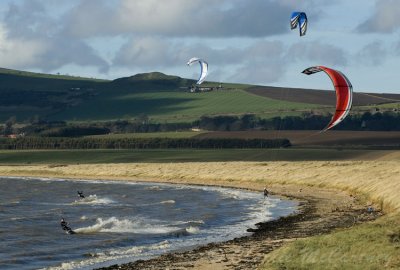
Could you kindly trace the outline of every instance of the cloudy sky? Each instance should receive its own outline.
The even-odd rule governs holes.
[[[158,71],[168,74],[197,79],[198,66],[186,67],[187,59],[195,56],[206,59],[210,66],[209,80],[225,82],[236,82],[279,86],[302,87],[331,89],[330,80],[323,74],[307,76],[300,73],[305,68],[316,65],[323,65],[342,71],[351,80],[355,91],[400,93],[399,67],[400,63],[400,4],[398,0],[194,0],[0,0],[0,66],[14,69],[112,79],[150,71]],[[309,21],[307,36],[300,37],[297,30],[291,31],[289,24],[291,11],[306,11]]]

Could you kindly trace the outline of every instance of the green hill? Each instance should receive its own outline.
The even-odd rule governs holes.
[[[241,115],[247,113],[252,113],[265,117],[269,117],[277,115],[295,115],[313,109],[326,108],[326,102],[308,102],[299,95],[279,95],[280,88],[265,87],[253,92],[255,86],[240,84],[222,84],[223,89],[201,93],[190,93],[188,89],[195,81],[157,72],[139,74],[129,77],[121,78],[111,81],[60,75],[53,75],[20,71],[5,69],[0,69],[0,121],[3,122],[12,116],[16,116],[18,122],[24,121],[36,115],[51,120],[78,121],[101,121],[121,119],[132,119],[142,115],[147,115],[152,122],[183,122],[195,120],[204,115]],[[206,82],[201,87],[217,87],[219,83]],[[329,91],[325,91],[327,98],[331,100]],[[321,101],[325,95],[318,92]]]
[[[19,121],[27,119],[35,115],[46,117],[70,107],[84,102],[97,94],[97,90],[108,81],[86,78],[76,77],[61,75],[53,75],[20,71],[5,69],[0,69],[0,121],[3,121],[12,116],[16,116]]]

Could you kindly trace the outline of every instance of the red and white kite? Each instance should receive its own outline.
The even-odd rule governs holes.
[[[349,113],[352,105],[353,92],[351,83],[345,75],[339,71],[335,70],[322,66],[316,66],[305,69],[302,73],[309,75],[322,71],[324,71],[330,78],[335,88],[336,94],[336,110],[334,115],[329,123],[322,131],[326,131],[332,128],[337,125],[344,120]]]

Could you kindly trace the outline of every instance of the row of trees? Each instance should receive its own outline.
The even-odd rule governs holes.
[[[253,115],[245,115],[241,117],[233,116],[202,117],[198,122],[198,126],[202,129],[216,131],[234,131],[254,129],[271,130],[321,130],[328,124],[331,119],[332,115],[305,115],[297,116],[276,117],[269,119],[262,119]],[[350,115],[339,125],[334,128],[338,130],[353,130],[382,131],[400,131],[400,113],[388,112],[371,114],[370,112],[364,112],[366,113],[355,115]]]
[[[9,119],[4,126],[0,128],[0,134],[7,135],[14,133],[22,133],[28,136],[57,137],[75,137],[113,133],[122,133],[180,131],[189,130],[194,127],[211,131],[235,131],[256,129],[265,130],[321,130],[327,125],[332,116],[330,115],[319,115],[305,114],[301,116],[296,116],[276,117],[268,119],[262,119],[252,114],[240,116],[214,116],[216,117],[204,116],[196,121],[188,123],[150,123],[147,118],[141,117],[133,121],[122,120],[87,124],[68,124],[63,121],[57,121],[49,122],[41,120],[36,121],[21,128],[15,128],[16,121],[15,117]],[[355,115],[350,115],[339,125],[334,129],[343,130],[393,131],[400,131],[400,114],[394,112],[374,113],[366,112],[366,113]]]
[[[273,148],[288,147],[291,145],[289,140],[285,139],[276,139],[272,140],[268,139],[199,139],[188,138],[184,139],[160,138],[136,138],[114,139],[73,138],[56,138],[34,137],[21,137],[23,138],[12,139],[4,138],[0,139],[0,149],[16,150],[37,149],[165,149],[172,148],[176,149],[183,148],[206,149],[239,148]]]
[[[236,131],[253,129],[272,130],[321,130],[328,124],[331,119],[332,115],[305,115],[297,116],[276,117],[269,119],[262,119],[253,115],[245,115],[240,117],[234,116],[203,117],[194,124],[197,124],[201,129],[213,131]],[[338,130],[353,130],[382,131],[400,131],[400,114],[392,112],[388,112],[371,114],[370,112],[366,112],[358,115],[350,115],[339,125],[334,128]]]
[[[400,114],[392,112],[388,112],[371,114],[370,112],[366,112],[359,115],[350,115],[346,117],[344,121],[334,128],[335,130],[376,131],[400,131]],[[329,122],[332,116],[310,115],[311,116],[303,117],[289,116],[284,118],[278,117],[268,120],[263,120],[261,125],[264,129],[283,130],[319,130],[324,128]]]

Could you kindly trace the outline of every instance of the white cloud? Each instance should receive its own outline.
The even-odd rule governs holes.
[[[109,78],[131,75],[135,72],[158,71],[185,77],[197,76],[197,70],[185,67],[187,60],[195,56],[205,58],[210,64],[210,79],[217,80],[268,84],[272,82],[287,85],[297,85],[295,76],[289,75],[310,65],[319,64],[360,73],[366,89],[375,82],[367,78],[377,74],[376,67],[392,70],[400,55],[400,43],[396,35],[359,35],[360,32],[395,33],[400,26],[400,21],[396,17],[400,12],[399,0],[376,0],[370,3],[360,0],[302,0],[111,0],[24,0],[12,1],[0,2],[0,66],[20,69],[39,70],[46,72],[60,71],[77,74],[94,72],[93,76],[105,76]],[[289,29],[289,19],[291,12],[296,10],[305,11],[310,19],[309,30],[305,38],[301,38]],[[385,80],[385,84],[397,87],[396,76],[389,80]],[[358,24],[357,33],[349,33],[354,27]]]
[[[336,46],[324,43],[318,42],[300,42],[302,43],[297,43],[291,46],[288,52],[288,57],[291,61],[296,60],[296,61],[303,60],[313,60],[317,64],[331,66],[345,66],[348,62],[348,56],[346,52],[342,49]]]
[[[171,62],[171,60],[174,56],[171,55],[171,48],[172,44],[163,39],[150,37],[144,37],[142,38],[132,39],[122,47],[115,57],[114,64],[121,66],[142,66],[151,67],[168,66]]]
[[[1,38],[4,57],[0,60],[3,66],[15,68],[30,68],[39,69],[47,72],[55,70],[69,64],[76,64],[82,66],[95,66],[104,72],[108,70],[108,64],[88,45],[84,41],[69,37],[62,32],[62,27],[59,21],[51,17],[47,12],[42,1],[36,0],[30,0],[28,1],[22,1],[19,5],[15,4],[11,4],[5,16],[2,26]]]
[[[399,13],[400,15],[400,5],[398,0],[377,0],[374,11],[371,17],[357,27],[358,32],[370,32],[387,33],[391,33],[397,30],[400,26]]]
[[[258,40],[251,45],[244,48],[236,48],[229,46],[222,48],[216,49],[203,44],[188,45],[184,43],[168,42],[161,38],[151,38],[145,37],[132,40],[123,46],[114,61],[114,67],[118,67],[125,66],[135,68],[140,67],[144,69],[150,69],[184,67],[188,59],[195,56],[200,57],[208,61],[213,74],[210,74],[211,77],[219,79],[225,77],[237,82],[241,81],[246,82],[277,82],[284,74],[284,66],[286,62],[286,52],[283,43],[278,41],[272,41]]]
[[[19,39],[15,38],[9,38],[7,30],[4,25],[0,24],[0,64],[2,67],[19,68],[25,68],[29,66],[34,66],[40,59],[42,54],[46,52],[47,48],[46,44],[39,40],[31,39],[27,39],[29,40],[23,38]]]
[[[363,64],[375,66],[381,65],[385,61],[388,54],[387,50],[383,46],[382,42],[378,41],[374,41],[364,46],[355,56],[356,61],[361,64]]]
[[[293,9],[275,0],[222,0],[218,1],[210,0],[171,0],[167,1],[151,0],[125,0],[115,1],[115,5],[110,5],[104,0],[88,0],[83,2],[69,13],[69,20],[66,31],[72,35],[82,37],[127,34],[141,34],[186,37],[263,37],[288,32],[289,16]]]

